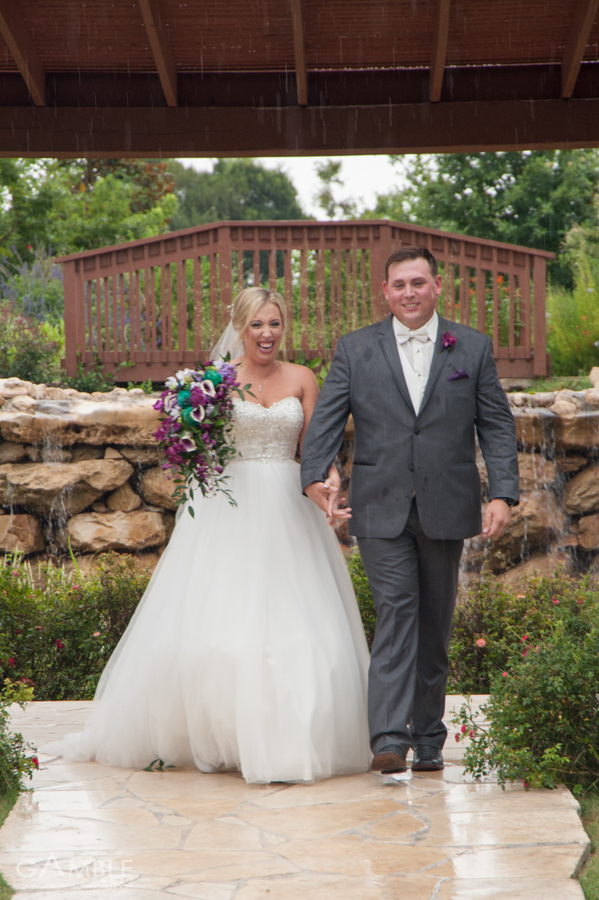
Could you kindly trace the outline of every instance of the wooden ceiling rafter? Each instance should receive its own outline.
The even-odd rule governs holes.
[[[139,5],[151,49],[167,104],[170,107],[176,107],[178,103],[177,78],[177,69],[174,57],[169,42],[167,30],[163,24],[162,12],[159,0],[138,0]]]
[[[562,60],[562,84],[561,95],[563,99],[571,99],[574,90],[587,45],[596,16],[599,5],[599,0],[579,0]]]
[[[302,0],[290,0],[293,34],[294,60],[296,76],[297,94],[298,106],[308,106],[308,101],[307,67],[306,58],[305,39],[302,4]]]
[[[433,47],[430,69],[430,102],[440,102],[441,94],[446,63],[448,38],[449,32],[450,0],[438,0]]]
[[[37,106],[45,106],[46,102],[45,93],[45,70],[41,59],[26,28],[13,0],[0,0],[0,31],[17,66],[26,84],[32,99]]]

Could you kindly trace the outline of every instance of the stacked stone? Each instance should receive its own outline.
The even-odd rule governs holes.
[[[31,554],[67,552],[68,543],[76,554],[95,554],[106,550],[161,553],[174,527],[173,483],[163,469],[160,450],[152,436],[159,422],[152,399],[139,390],[88,394],[11,379],[0,380],[0,552],[21,552]]]
[[[0,553],[19,551],[32,556],[46,552],[66,555],[68,546],[83,559],[107,550],[147,554],[145,558],[154,562],[166,545],[174,526],[173,482],[161,467],[162,457],[153,436],[159,420],[153,405],[155,399],[138,390],[88,394],[11,379],[0,380]],[[472,539],[465,553],[465,568],[476,572],[486,559],[496,573],[511,569],[517,576],[531,567],[548,572],[558,562],[580,569],[599,562],[599,388],[581,392],[508,393],[519,441],[521,504],[513,512],[510,529],[495,545]],[[353,433],[351,419],[339,460],[346,480],[351,476]],[[483,457],[478,460],[484,490],[488,483]],[[338,537],[344,545],[353,542],[341,529]]]
[[[532,561],[518,565],[518,574],[534,566],[538,570],[549,571],[558,562],[564,563],[567,569],[583,569],[594,563],[594,555],[599,549],[599,389],[594,388],[581,391],[566,390],[543,393],[512,393],[507,395],[515,420],[519,446],[520,486],[522,493],[520,506],[514,509],[509,531],[490,548],[478,540],[471,541],[466,554],[466,566],[475,570],[485,557],[495,572],[501,572],[532,554]],[[481,456],[478,465],[484,487],[486,487],[486,471]]]

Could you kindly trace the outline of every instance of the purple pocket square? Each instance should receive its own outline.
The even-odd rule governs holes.
[[[468,373],[461,369],[460,369],[453,372],[448,376],[447,381],[455,381],[463,379],[469,378]]]

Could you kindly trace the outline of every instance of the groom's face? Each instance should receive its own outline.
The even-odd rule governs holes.
[[[427,261],[421,257],[392,264],[389,269],[388,281],[383,283],[384,294],[394,316],[403,324],[411,329],[419,328],[429,321],[435,309],[438,298],[442,291],[442,280],[440,275],[433,277]]]

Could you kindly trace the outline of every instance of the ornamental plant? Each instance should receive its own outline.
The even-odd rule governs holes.
[[[78,572],[69,573],[62,567],[50,565],[41,566],[35,578],[28,563],[19,557],[5,557],[0,564],[0,677],[34,688],[36,700],[71,700],[92,699],[101,673],[137,606],[149,581],[149,571],[139,568],[132,557],[116,554],[104,554],[94,573],[84,579]]]
[[[529,622],[512,648],[511,655],[503,671],[497,670],[492,676],[489,701],[481,708],[486,724],[476,719],[467,701],[454,721],[460,726],[459,739],[467,735],[471,737],[470,746],[465,750],[464,765],[466,770],[477,778],[495,773],[501,783],[521,779],[526,787],[554,787],[562,781],[578,793],[599,785],[599,605],[597,592],[587,579],[575,580],[559,575],[554,579],[535,579],[532,590],[538,605],[536,625]]]
[[[199,487],[204,496],[212,496],[218,492],[224,492],[232,505],[236,503],[225,483],[228,476],[223,474],[227,464],[236,452],[232,438],[233,422],[233,393],[236,392],[243,400],[249,384],[242,389],[237,379],[236,368],[227,361],[218,360],[196,370],[184,369],[167,379],[164,392],[154,406],[163,415],[163,421],[154,436],[163,448],[167,460],[162,467],[174,470],[176,487],[173,496],[177,507],[194,499],[194,487]],[[188,512],[194,517],[193,505],[188,504]]]
[[[25,790],[24,778],[31,778],[34,771],[39,768],[38,758],[34,754],[34,748],[24,740],[22,735],[9,730],[10,718],[10,707],[16,702],[23,710],[27,702],[33,699],[33,688],[18,682],[14,683],[7,678],[4,682],[4,688],[0,693],[0,792],[15,794]]]

